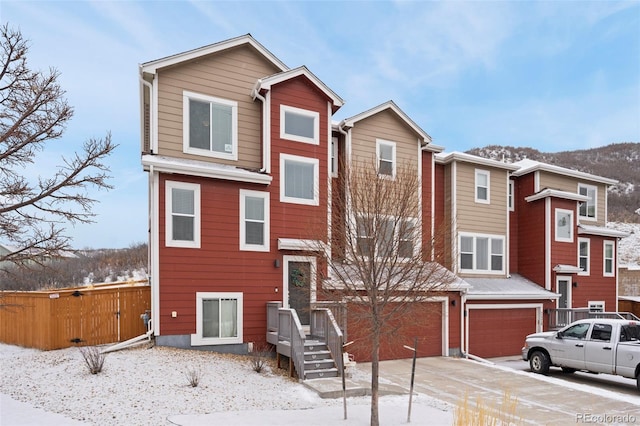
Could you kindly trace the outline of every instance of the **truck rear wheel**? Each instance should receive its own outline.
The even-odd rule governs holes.
[[[640,371],[636,378],[637,382],[637,388],[639,392],[640,390]]]
[[[550,361],[549,357],[543,352],[539,351],[535,351],[530,358],[530,367],[532,372],[539,374],[547,375],[549,371]]]

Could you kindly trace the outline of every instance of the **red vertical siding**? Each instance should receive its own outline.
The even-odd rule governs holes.
[[[434,218],[432,206],[433,206],[432,199],[434,182],[432,177],[433,165],[433,153],[428,151],[422,151],[421,155],[422,167],[422,230],[423,252],[426,261],[431,260],[432,249],[432,225]]]

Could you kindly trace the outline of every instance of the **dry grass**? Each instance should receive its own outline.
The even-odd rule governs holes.
[[[509,391],[504,391],[502,400],[497,406],[488,404],[480,398],[476,399],[475,404],[470,401],[468,392],[465,392],[464,397],[457,405],[454,411],[454,426],[488,426],[519,425],[524,424],[523,420],[517,414],[517,406],[518,402],[517,397],[512,397]]]

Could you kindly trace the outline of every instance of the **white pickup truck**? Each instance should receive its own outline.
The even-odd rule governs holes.
[[[596,373],[607,373],[635,379],[640,392],[640,322],[620,319],[583,319],[575,322],[558,331],[537,333],[528,335],[522,350],[522,359],[530,361],[531,372],[547,375],[550,366],[561,367],[564,372],[571,373],[580,370]]]

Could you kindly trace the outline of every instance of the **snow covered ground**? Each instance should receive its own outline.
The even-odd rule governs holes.
[[[636,269],[640,268],[640,223],[632,223],[608,222],[607,227],[620,231],[628,233],[629,237],[625,237],[620,240],[618,250],[619,250],[618,257],[619,264],[627,266],[631,269]]]
[[[145,346],[107,354],[103,372],[91,376],[78,349],[72,348],[46,352],[0,344],[0,422],[3,426],[34,425],[167,425],[171,424],[190,425],[220,424],[231,425],[331,425],[364,425],[369,423],[370,397],[348,398],[348,420],[344,421],[342,399],[323,400],[315,393],[271,367],[261,374],[254,372],[247,357],[160,347],[149,349]],[[423,395],[413,395],[412,420],[429,419],[430,424],[451,425],[453,420],[453,407]],[[406,424],[408,396],[381,396],[380,416],[382,425]],[[201,382],[197,387],[190,387],[187,372],[195,369],[200,371]],[[217,413],[213,416],[202,416],[208,413]]]

